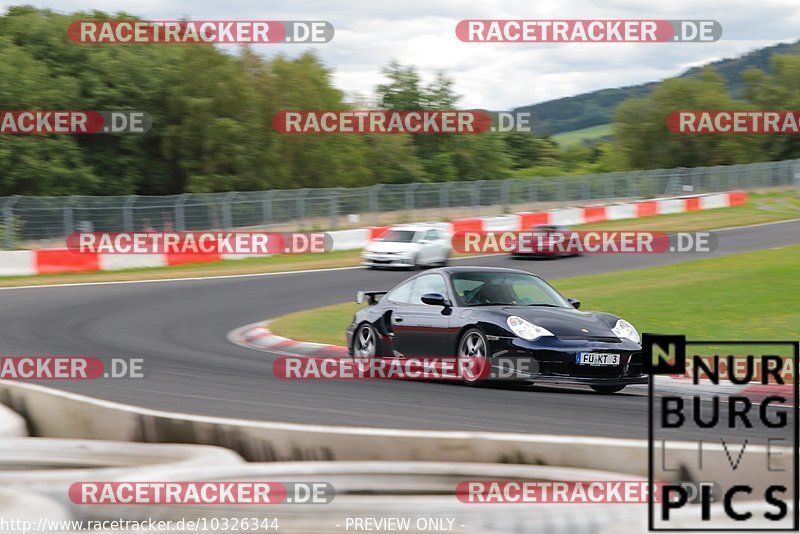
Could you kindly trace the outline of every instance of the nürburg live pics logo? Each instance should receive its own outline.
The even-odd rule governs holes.
[[[687,341],[683,335],[643,334],[643,368],[649,375],[648,452],[650,492],[648,502],[649,531],[736,532],[797,532],[800,525],[798,514],[799,441],[798,426],[798,384],[796,375],[799,349],[797,341]]]

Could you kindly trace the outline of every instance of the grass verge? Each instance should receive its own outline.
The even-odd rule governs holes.
[[[793,302],[800,293],[800,246],[791,246],[646,269],[554,280],[552,284],[563,294],[580,299],[584,310],[601,310],[619,315],[633,323],[640,332],[669,333],[682,333],[691,339],[759,339],[800,340],[800,307]],[[286,315],[270,323],[270,329],[276,334],[293,339],[340,345],[344,345],[344,332],[358,306],[354,303],[345,303]]]
[[[800,192],[796,190],[781,190],[761,192],[750,194],[747,203],[739,206],[667,215],[662,215],[642,218],[603,222],[577,226],[574,228],[582,230],[628,230],[672,232],[710,230],[731,227],[767,223],[800,218]]]

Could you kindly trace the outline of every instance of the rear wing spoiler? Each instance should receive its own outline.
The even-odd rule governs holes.
[[[389,291],[358,291],[356,295],[356,303],[361,304],[366,301],[369,305],[375,305],[378,301],[378,297],[385,295]]]

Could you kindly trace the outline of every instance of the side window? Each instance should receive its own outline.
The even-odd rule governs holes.
[[[461,278],[456,278],[452,281],[454,282],[455,290],[459,297],[463,297],[467,291],[471,291],[470,292],[474,291],[481,286],[482,286],[486,283],[481,280],[473,280]]]
[[[447,297],[447,292],[445,280],[440,274],[427,274],[419,277],[415,279],[415,283],[411,294],[411,304],[423,304],[421,297],[427,293],[439,293]]]
[[[434,241],[439,239],[438,231],[434,230],[429,230],[425,235],[424,239],[430,241]]]
[[[387,294],[386,298],[394,302],[401,303],[409,303],[411,298],[411,291],[414,280],[402,284],[391,291]]]

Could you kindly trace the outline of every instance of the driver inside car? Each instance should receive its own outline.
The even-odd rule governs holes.
[[[518,297],[511,284],[484,284],[473,294],[470,300],[472,304],[506,304],[510,305],[517,304]]]

